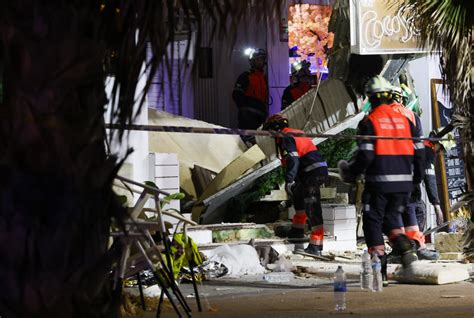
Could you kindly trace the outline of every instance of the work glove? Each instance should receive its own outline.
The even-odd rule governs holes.
[[[293,195],[293,191],[295,186],[295,182],[294,181],[292,182],[287,182],[285,185],[285,191],[287,192],[288,196],[292,196]]]
[[[434,205],[435,212],[436,218],[436,222],[438,226],[445,222],[444,221],[443,213],[441,209],[440,205]]]
[[[342,181],[349,184],[355,184],[357,180],[356,176],[351,173],[350,171],[348,162],[345,160],[340,160],[338,163],[339,174]]]

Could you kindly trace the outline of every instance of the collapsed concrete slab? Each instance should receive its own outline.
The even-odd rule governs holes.
[[[429,263],[422,261],[413,262],[409,267],[405,268],[401,266],[395,270],[393,279],[401,283],[420,284],[440,285],[463,281],[469,279],[468,265],[462,264],[455,264]]]
[[[234,183],[237,179],[241,177],[258,163],[264,159],[265,159],[265,155],[256,144],[234,160],[222,170],[221,170],[204,191],[195,205],[192,210],[192,219],[205,224],[220,222],[223,220],[217,216],[209,215],[207,211],[205,217],[207,220],[202,220],[201,215],[206,211],[207,207],[206,203],[203,202],[216,193]]]
[[[180,164],[180,187],[187,193],[195,198],[198,198],[195,187],[192,180],[191,169],[198,165],[207,169],[218,172],[226,167],[231,162],[247,150],[247,148],[238,135],[188,134],[190,133],[164,132],[155,132],[149,134],[149,151],[159,153],[177,153]],[[154,109],[148,109],[148,123],[151,125],[174,126],[200,127],[221,128],[223,127],[204,122],[175,115]]]

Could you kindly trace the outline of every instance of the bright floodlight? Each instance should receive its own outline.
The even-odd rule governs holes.
[[[254,48],[246,48],[244,52],[244,53],[246,56],[250,56],[255,50]]]

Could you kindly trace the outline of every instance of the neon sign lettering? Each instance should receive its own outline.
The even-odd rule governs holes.
[[[420,35],[420,31],[414,24],[414,19],[417,17],[413,15],[407,15],[406,12],[414,11],[413,6],[406,6],[398,10],[395,16],[383,16],[380,20],[376,11],[372,10],[367,11],[363,14],[362,21],[364,21],[364,25],[362,33],[364,40],[368,47],[373,48],[378,48],[381,44],[384,38],[395,38],[402,43],[406,43]]]

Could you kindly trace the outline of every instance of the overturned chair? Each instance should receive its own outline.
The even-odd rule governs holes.
[[[161,313],[161,307],[165,294],[179,318],[183,310],[186,317],[191,317],[191,310],[179,288],[175,280],[177,273],[174,264],[173,256],[176,251],[167,235],[163,215],[167,215],[177,219],[183,223],[183,234],[179,236],[179,242],[184,245],[184,256],[180,257],[180,262],[189,266],[197,304],[198,310],[202,310],[193,267],[200,265],[201,259],[190,251],[191,241],[186,234],[186,228],[187,224],[196,225],[196,223],[185,218],[177,212],[169,211],[162,211],[160,196],[168,196],[168,193],[155,187],[134,181],[117,175],[114,186],[125,189],[130,192],[140,194],[133,208],[129,208],[128,218],[124,221],[119,230],[112,230],[111,235],[114,239],[113,245],[122,249],[120,260],[115,267],[115,287],[122,283],[125,278],[136,275],[143,309],[145,310],[145,303],[140,276],[140,272],[147,269],[152,271],[153,275],[161,289],[161,293],[156,316],[159,317]],[[154,212],[157,217],[156,221],[148,221],[138,218],[144,212]],[[146,202],[151,199],[155,202],[155,209],[145,208]]]

